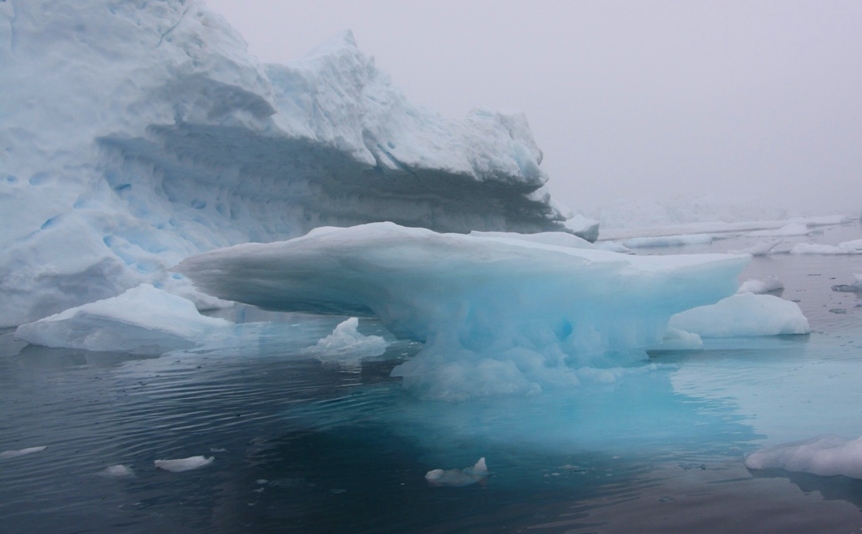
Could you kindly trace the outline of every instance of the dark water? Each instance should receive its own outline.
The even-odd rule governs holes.
[[[47,445],[44,451],[0,461],[0,532],[452,532],[859,532],[862,527],[862,481],[839,477],[826,478],[780,471],[749,472],[742,463],[744,455],[765,445],[834,432],[850,439],[862,435],[862,312],[858,294],[833,292],[830,286],[853,281],[852,272],[862,272],[862,256],[800,256],[781,254],[754,259],[744,277],[776,276],[785,283],[784,298],[798,300],[813,329],[812,335],[708,342],[705,351],[651,354],[653,366],[571,391],[554,391],[530,398],[497,398],[454,404],[419,401],[404,393],[388,371],[418,350],[416,345],[395,342],[383,357],[357,366],[338,366],[303,357],[298,352],[330,332],[340,319],[287,315],[275,317],[244,308],[233,318],[245,322],[231,340],[216,340],[210,349],[152,357],[27,347],[6,331],[0,333],[0,451]],[[423,475],[432,468],[464,468],[484,456],[492,475],[485,483],[458,488],[428,486]],[[155,470],[154,459],[213,456],[212,465],[177,474]],[[862,237],[858,224],[825,228],[815,241],[834,243]],[[762,239],[733,238],[705,247],[648,252],[699,252],[741,248]],[[105,478],[98,472],[117,463],[134,469],[133,478]],[[381,333],[378,325],[365,321],[359,328],[365,333]]]

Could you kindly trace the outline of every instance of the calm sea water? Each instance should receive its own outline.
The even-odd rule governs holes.
[[[303,357],[299,351],[328,334],[340,319],[265,313],[246,308],[233,311],[232,319],[242,322],[233,338],[213,341],[215,348],[148,358],[127,354],[37,348],[17,341],[9,330],[0,332],[0,451],[47,445],[45,451],[0,461],[0,532],[498,532],[859,532],[862,528],[862,481],[839,477],[826,478],[780,471],[750,472],[743,465],[744,454],[766,445],[832,433],[853,439],[862,433],[862,297],[830,289],[862,271],[862,257],[777,255],[755,258],[743,277],[777,276],[786,286],[782,297],[798,301],[813,327],[812,335],[708,342],[705,351],[651,354],[654,369],[620,376],[617,381],[527,398],[495,398],[457,404],[418,401],[402,391],[389,370],[419,349],[415,344],[395,342],[381,358],[353,366],[326,364]],[[423,475],[432,468],[465,468],[484,456],[492,475],[485,483],[461,488],[429,487]],[[156,471],[153,460],[208,455],[216,460],[202,469],[181,473]],[[766,239],[732,238],[705,247],[641,251],[661,254],[735,250]],[[832,244],[862,237],[858,223],[827,228],[806,240]],[[117,463],[133,468],[135,476],[117,479],[100,476],[100,470]],[[359,329],[367,334],[384,332],[374,321],[362,321]]]

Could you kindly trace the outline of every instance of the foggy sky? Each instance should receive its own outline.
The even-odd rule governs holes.
[[[227,19],[246,38],[251,53],[264,62],[282,63],[298,57],[343,29],[352,29],[359,45],[413,102],[458,118],[474,107],[523,110],[544,156],[542,166],[550,176],[549,186],[558,200],[587,212],[621,197],[665,199],[680,193],[763,198],[769,204],[790,208],[794,213],[860,212],[862,208],[862,1],[642,1],[611,2],[464,0],[207,0],[208,5]]]

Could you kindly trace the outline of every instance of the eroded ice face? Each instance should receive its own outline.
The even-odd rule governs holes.
[[[392,372],[423,397],[457,400],[479,395],[539,393],[544,387],[577,383],[576,367],[619,367],[645,358],[644,348],[660,343],[671,315],[693,307],[714,302],[737,291],[737,276],[750,256],[702,255],[638,257],[595,249],[544,243],[514,234],[492,236],[445,234],[383,222],[347,228],[322,228],[296,239],[277,243],[240,245],[195,256],[176,267],[206,293],[274,310],[377,316],[394,335],[426,343],[421,353]]]

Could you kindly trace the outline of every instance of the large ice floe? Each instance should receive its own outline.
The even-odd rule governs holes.
[[[0,162],[0,327],[22,324],[147,283],[172,292],[182,292],[187,281],[169,276],[167,269],[189,255],[231,244],[289,239],[322,225],[346,226],[385,220],[444,231],[497,230],[528,232],[555,230],[573,232],[595,239],[598,224],[557,207],[543,186],[548,178],[539,166],[542,159],[523,114],[477,110],[456,121],[411,104],[345,32],[288,65],[264,65],[248,54],[244,40],[223,20],[195,0],[168,0],[156,2],[13,0],[0,2]],[[199,307],[215,305],[199,299]]]
[[[320,228],[286,242],[238,245],[198,255],[181,263],[176,269],[190,277],[201,291],[226,299],[249,303],[266,309],[359,316],[376,316],[395,336],[426,343],[417,356],[395,368],[392,374],[421,397],[448,400],[499,394],[534,394],[546,387],[569,386],[578,383],[573,368],[626,366],[646,359],[645,349],[662,341],[671,315],[733,295],[738,286],[737,276],[751,257],[719,254],[638,257],[601,250],[581,239],[563,234],[528,235],[512,234],[446,234],[387,223],[374,223],[348,228]]]

